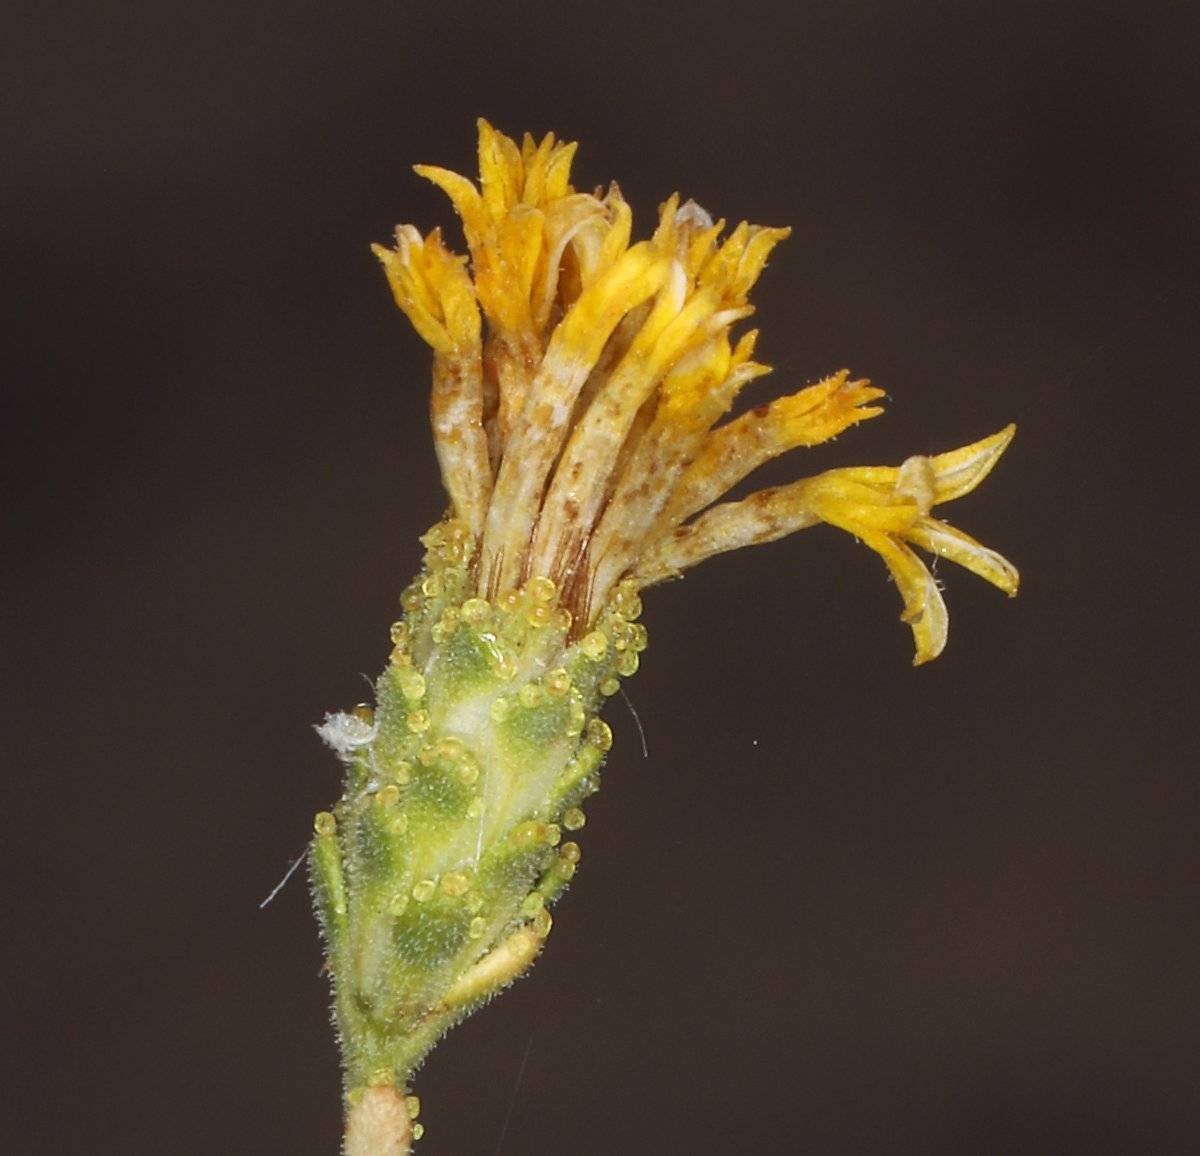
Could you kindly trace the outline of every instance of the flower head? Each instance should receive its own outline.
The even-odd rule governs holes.
[[[761,464],[792,449],[816,446],[881,413],[882,391],[842,369],[788,396],[730,417],[746,384],[770,371],[754,358],[756,331],[734,332],[754,312],[748,296],[787,229],[715,222],[694,202],[668,198],[648,239],[632,241],[632,215],[617,186],[578,193],[569,182],[575,145],[525,137],[521,145],[480,122],[478,185],[442,168],[416,170],[447,192],[463,223],[468,255],[453,254],[439,232],[399,226],[393,248],[375,247],[399,306],[433,351],[432,424],[450,514],[424,536],[425,567],[405,592],[373,704],[328,716],[318,731],[345,766],[345,791],[333,810],[316,815],[309,868],[324,933],[346,1072],[348,1153],[403,1152],[422,1129],[407,1090],[413,1071],[444,1032],[529,968],[552,931],[551,911],[580,862],[579,831],[614,735],[600,715],[648,646],[639,591],[711,556],[822,522],[847,531],[881,556],[901,593],[919,664],[937,655],[946,643],[947,617],[939,587],[913,548],[955,561],[1012,595],[1019,579],[1007,560],[932,515],[933,508],[967,493],[987,475],[1013,437],[1013,426],[962,449],[889,467],[836,468],[732,502],[725,496]]]
[[[732,328],[754,311],[747,299],[775,246],[790,230],[740,224],[729,232],[692,201],[666,200],[651,238],[633,243],[631,213],[616,184],[584,194],[569,183],[576,145],[526,136],[521,145],[479,121],[479,185],[444,169],[418,165],[416,171],[445,191],[462,220],[470,262],[447,251],[437,229],[424,237],[412,226],[399,226],[393,250],[376,246],[398,304],[434,352],[432,414],[436,447],[453,514],[475,538],[478,591],[487,598],[541,576],[553,580],[581,630],[592,621],[622,580],[641,586],[676,575],[711,554],[775,538],[821,521],[845,529],[882,556],[902,595],[919,663],[936,656],[945,644],[947,618],[940,592],[912,545],[963,565],[1013,595],[1018,572],[999,555],[929,515],[932,506],[969,492],[986,475],[1013,436],[1014,426],[950,454],[909,459],[899,468],[838,469],[724,505],[719,499],[760,464],[794,447],[812,447],[879,413],[883,391],[840,371],[798,392],[724,422],[744,385],[770,370],[753,359],[756,330],[734,338]]]

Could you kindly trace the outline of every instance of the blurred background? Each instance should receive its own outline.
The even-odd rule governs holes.
[[[334,1154],[339,1141],[339,1077],[320,953],[302,876],[258,910],[339,788],[338,766],[311,730],[326,712],[366,698],[424,530],[443,508],[427,427],[428,354],[394,306],[368,246],[403,220],[461,237],[448,204],[408,168],[419,160],[473,172],[474,120],[580,140],[577,185],[619,180],[642,229],[674,189],[729,218],[795,226],[756,291],[761,357],[778,368],[747,400],[788,392],[844,365],[890,390],[889,415],[767,469],[763,482],[956,447],[1016,420],[1019,437],[988,483],[946,515],[1020,565],[1026,582],[1016,602],[944,566],[953,627],[946,655],[918,671],[882,563],[848,537],[825,528],[714,561],[646,598],[651,647],[630,690],[649,750],[619,699],[609,709],[618,740],[582,836],[584,863],[535,974],[448,1038],[420,1074],[426,1156],[648,1153],[1193,1153],[1200,1145],[1195,667],[1196,111],[1199,11],[1173,3],[530,4],[97,3],[15,4],[1,40],[7,529],[3,564],[8,776],[4,799],[6,1152]]]

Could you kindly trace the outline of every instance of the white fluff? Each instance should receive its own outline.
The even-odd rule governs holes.
[[[377,735],[377,725],[367,723],[356,716],[340,712],[327,715],[323,724],[314,728],[325,743],[340,756],[346,756],[357,750],[370,744]]]

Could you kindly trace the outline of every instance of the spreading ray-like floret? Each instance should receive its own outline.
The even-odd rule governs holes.
[[[790,230],[740,224],[729,232],[692,201],[666,200],[650,239],[632,242],[632,215],[616,184],[582,194],[569,184],[576,145],[526,136],[520,146],[481,120],[479,127],[479,185],[440,167],[418,166],[416,171],[446,192],[462,221],[470,260],[450,253],[436,229],[424,237],[410,225],[397,228],[395,248],[376,247],[398,304],[434,352],[432,415],[436,447],[454,518],[473,538],[474,577],[480,597],[494,598],[538,578],[552,581],[580,636],[618,590],[662,581],[715,553],[776,538],[822,521],[850,532],[882,557],[904,598],[904,619],[913,629],[918,664],[938,655],[946,641],[946,612],[938,586],[911,546],[961,564],[1011,595],[1017,591],[1017,570],[1002,557],[930,515],[931,507],[967,493],[985,477],[1013,436],[1013,426],[950,454],[910,458],[898,467],[836,469],[732,503],[720,499],[759,465],[793,448],[814,446],[881,412],[882,391],[842,370],[804,389],[725,421],[745,385],[770,370],[753,358],[757,332],[731,333],[754,310],[747,300],[772,251]]]

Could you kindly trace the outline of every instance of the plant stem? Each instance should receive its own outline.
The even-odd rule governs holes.
[[[378,1086],[365,1089],[348,1111],[344,1144],[344,1156],[408,1156],[411,1151],[412,1124],[403,1094],[395,1087]]]

